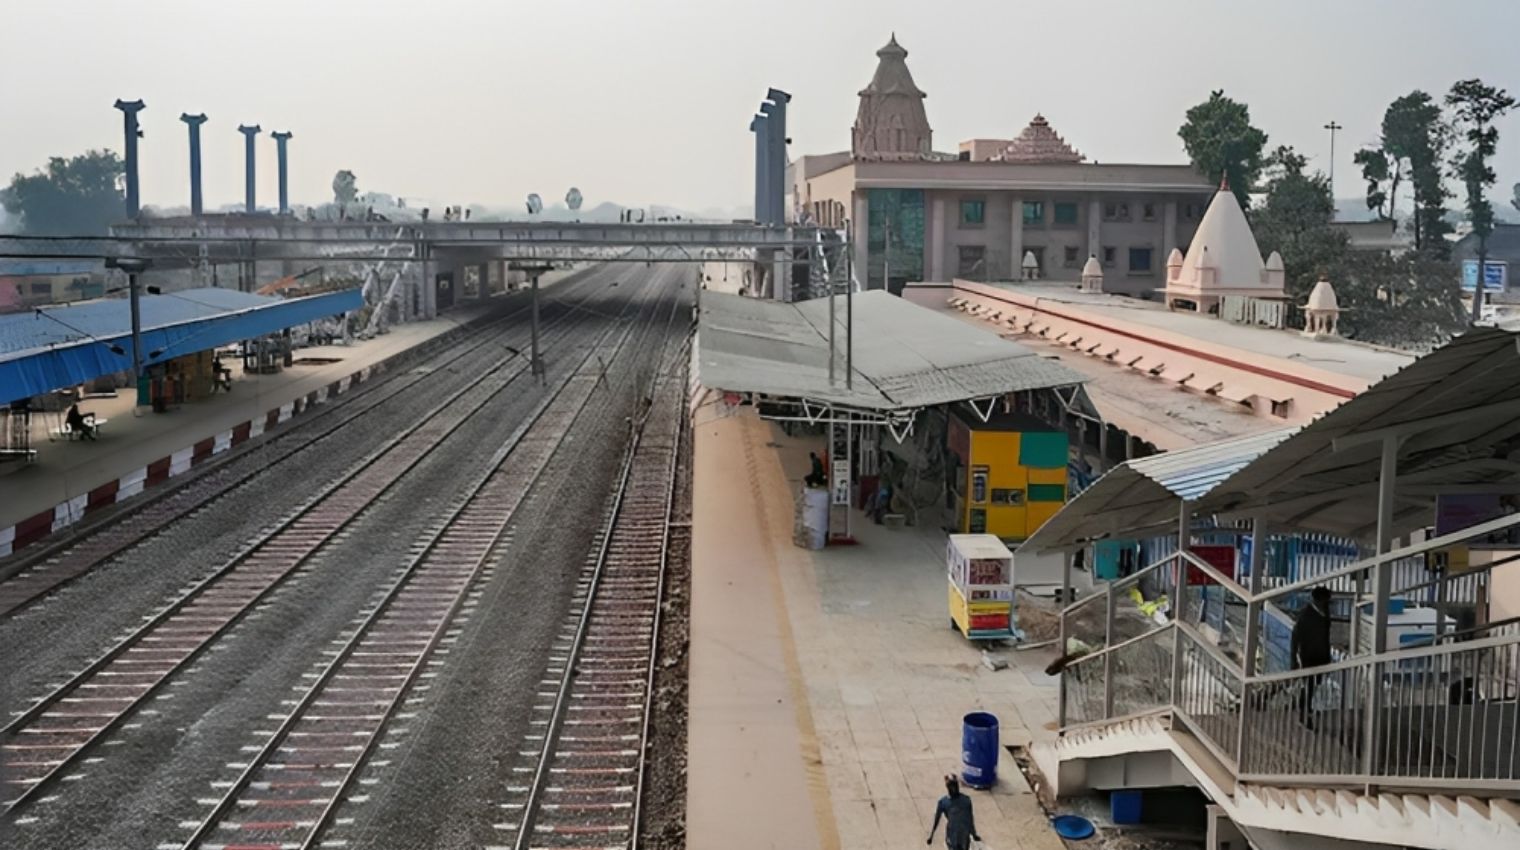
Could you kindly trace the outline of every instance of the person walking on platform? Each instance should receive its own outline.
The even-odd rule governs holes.
[[[980,842],[980,837],[976,830],[972,803],[969,797],[960,792],[958,780],[948,774],[945,778],[947,794],[938,801],[933,822],[926,844],[932,846],[935,832],[942,817],[946,820],[945,843],[948,850],[969,850],[972,841]]]
[[[1305,669],[1327,665],[1332,662],[1331,641],[1332,619],[1330,613],[1331,593],[1328,588],[1321,586],[1312,590],[1309,604],[1299,614],[1291,634],[1290,649],[1293,669]],[[1312,731],[1314,727],[1313,713],[1313,700],[1322,676],[1315,675],[1302,678],[1303,687],[1298,696],[1300,720]]]

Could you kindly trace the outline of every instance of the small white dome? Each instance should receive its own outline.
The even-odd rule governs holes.
[[[1103,274],[1101,265],[1095,256],[1090,256],[1086,262],[1082,270],[1082,275],[1084,278],[1089,277],[1102,277]]]
[[[1183,254],[1179,248],[1174,247],[1168,257],[1166,264],[1167,268],[1179,268],[1183,266],[1184,262]]]
[[[1338,300],[1332,285],[1327,279],[1321,278],[1315,285],[1308,298],[1306,309],[1320,311],[1339,311]]]
[[[1269,271],[1284,271],[1284,266],[1281,255],[1277,251],[1273,251],[1268,258],[1266,262],[1266,269]]]
[[[1025,268],[1038,268],[1038,262],[1033,252],[1031,251],[1026,251],[1022,261],[1022,266]]]

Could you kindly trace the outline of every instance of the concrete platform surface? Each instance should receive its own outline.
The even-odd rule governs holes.
[[[698,409],[695,433],[694,530],[687,828],[689,846],[731,848],[923,848],[945,773],[958,773],[962,716],[981,709],[999,716],[1003,745],[1054,737],[1058,680],[1043,673],[1055,650],[1003,651],[1010,667],[994,672],[981,665],[980,651],[949,627],[943,562],[944,534],[936,529],[885,530],[855,514],[857,545],[810,552],[792,544],[793,495],[808,467],[807,450],[822,448],[821,439],[792,439],[745,407],[739,415],[717,419],[714,406]],[[971,791],[977,824],[989,850],[1053,850],[1061,846],[1016,766],[1004,750],[997,786],[986,792]]]
[[[352,376],[377,372],[386,361],[439,336],[455,330],[491,308],[486,304],[464,306],[436,319],[397,326],[385,335],[347,345],[303,348],[295,352],[296,360],[332,360],[326,363],[300,363],[271,376],[246,373],[233,363],[233,391],[191,401],[162,414],[135,405],[135,394],[123,389],[115,398],[87,399],[80,403],[81,410],[107,419],[97,441],[49,439],[49,431],[62,425],[63,413],[36,412],[32,420],[32,444],[38,453],[35,462],[25,466],[8,463],[0,467],[0,557],[36,537],[36,529],[25,528],[47,511],[55,509],[71,515],[55,521],[54,530],[79,518],[72,515],[93,492],[165,458],[189,451],[197,444],[335,385],[341,393],[356,383]]]

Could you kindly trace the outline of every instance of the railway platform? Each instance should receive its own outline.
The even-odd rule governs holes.
[[[37,456],[30,464],[7,463],[0,470],[0,577],[5,573],[6,557],[159,483],[182,474],[250,438],[276,430],[308,409],[346,394],[397,366],[409,351],[460,329],[491,308],[486,304],[464,306],[436,319],[397,326],[385,335],[347,345],[299,348],[294,365],[275,374],[245,373],[234,367],[231,391],[188,402],[163,414],[136,405],[133,395],[124,389],[114,397],[81,400],[80,409],[107,421],[97,440],[49,439],[49,432],[62,422],[62,413],[33,413],[32,444]]]
[[[930,528],[885,529],[862,519],[853,526],[859,545],[811,552],[792,545],[792,493],[808,470],[807,443],[756,417],[750,407],[721,419],[711,407],[698,409],[694,429],[693,567],[688,758],[687,846],[735,848],[922,848],[945,774],[959,771],[962,716],[981,709],[998,715],[1004,746],[1055,737],[1057,680],[1042,673],[1056,650],[1007,651],[1008,668],[994,672],[981,665],[979,650],[946,627],[942,533]],[[993,790],[971,793],[980,834],[991,849],[1042,850],[1062,846],[1005,748]]]

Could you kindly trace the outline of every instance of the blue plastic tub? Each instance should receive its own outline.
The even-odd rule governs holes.
[[[1142,811],[1142,792],[1137,790],[1128,791],[1113,791],[1110,796],[1112,821],[1117,825],[1131,825],[1140,823]]]
[[[999,754],[999,725],[996,716],[985,712],[972,712],[963,717],[962,766],[962,783],[971,788],[984,789],[992,787],[996,782],[996,770]]]

